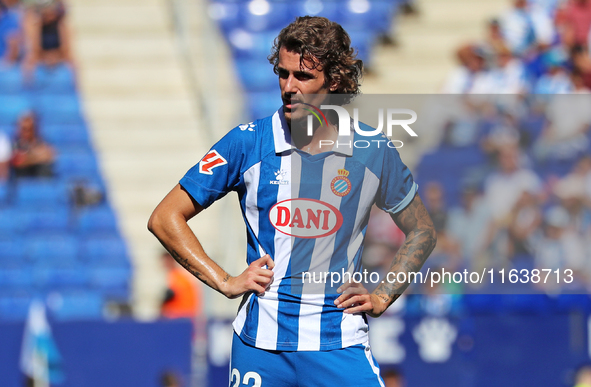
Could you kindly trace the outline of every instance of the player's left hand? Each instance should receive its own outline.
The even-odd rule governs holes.
[[[350,314],[364,312],[373,317],[377,317],[381,314],[380,309],[381,305],[380,300],[376,295],[369,293],[362,283],[350,282],[340,286],[336,291],[342,294],[334,302],[338,308],[345,308],[344,313]]]

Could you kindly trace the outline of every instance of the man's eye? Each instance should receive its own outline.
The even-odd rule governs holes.
[[[301,81],[308,80],[312,78],[310,75],[306,74],[297,74],[296,77],[296,79],[301,80]]]
[[[280,78],[284,79],[288,78],[289,74],[288,72],[284,71],[279,71],[278,74]]]

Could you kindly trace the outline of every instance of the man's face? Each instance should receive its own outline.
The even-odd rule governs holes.
[[[301,102],[305,102],[317,106],[319,106],[325,98],[323,97],[330,92],[330,88],[325,85],[325,79],[324,72],[320,69],[314,69],[310,61],[304,60],[302,67],[300,63],[300,54],[287,50],[284,46],[279,51],[278,73],[284,112],[286,120],[290,123],[295,119],[302,119],[309,114],[300,103],[292,103],[292,98]],[[311,100],[308,98],[304,101],[303,95],[308,95],[306,94],[319,95]]]

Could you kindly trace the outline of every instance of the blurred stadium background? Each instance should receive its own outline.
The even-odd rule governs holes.
[[[184,279],[162,253],[162,248],[145,227],[151,211],[208,148],[232,127],[272,113],[281,105],[276,78],[265,59],[279,30],[300,14],[323,15],[345,26],[367,67],[362,89],[365,94],[508,94],[520,109],[498,108],[484,121],[449,119],[422,135],[426,142],[411,144],[400,151],[421,185],[422,195],[438,227],[439,245],[431,260],[433,267],[472,268],[489,259],[506,269],[542,267],[543,263],[577,268],[575,295],[407,295],[393,306],[390,314],[372,322],[373,353],[394,382],[396,372],[402,373],[406,386],[575,386],[576,368],[591,361],[589,280],[591,271],[591,171],[589,135],[591,105],[585,96],[591,86],[591,59],[587,50],[591,26],[591,2],[583,0],[474,1],[462,0],[68,0],[0,0],[0,365],[0,386],[26,386],[25,374],[62,386],[226,386],[231,333],[229,323],[239,305]],[[210,255],[233,275],[244,268],[244,228],[235,199],[215,204],[191,224]],[[379,270],[400,245],[400,231],[376,214],[371,226],[365,259],[369,267]],[[553,102],[528,97],[536,94],[576,94],[584,97],[556,102],[574,107],[574,122],[565,123],[543,110]],[[45,336],[37,350],[48,357],[49,377],[30,363],[28,337]],[[497,171],[515,174],[518,183],[498,180]],[[181,289],[195,297],[174,304]],[[50,324],[54,340],[48,338],[43,322]]]

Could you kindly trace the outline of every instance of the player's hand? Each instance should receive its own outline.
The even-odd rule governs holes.
[[[269,288],[273,281],[273,270],[275,263],[268,254],[251,263],[247,269],[241,274],[235,277],[229,277],[225,283],[226,285],[223,292],[228,298],[237,298],[248,292],[254,292],[259,295],[263,295],[265,291]]]
[[[369,293],[362,283],[350,282],[340,286],[336,291],[342,294],[333,302],[339,308],[345,308],[344,313],[350,314],[364,312],[373,317],[377,317],[383,313],[381,300],[375,295]]]

